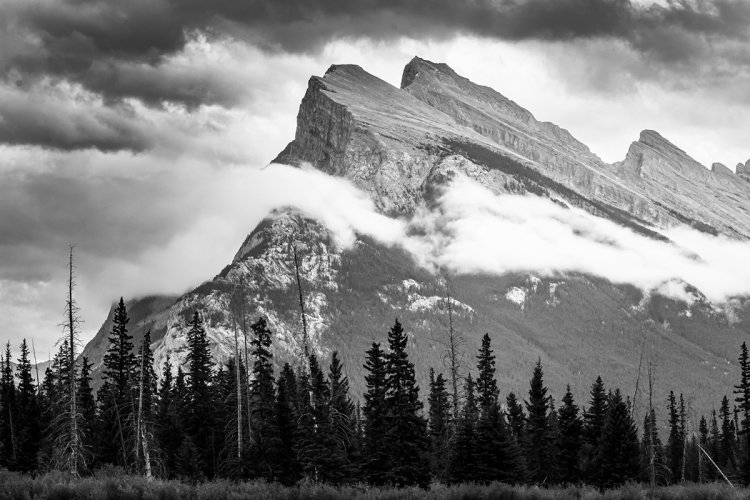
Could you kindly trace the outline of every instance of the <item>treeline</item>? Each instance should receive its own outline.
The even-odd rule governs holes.
[[[593,382],[585,408],[577,406],[569,386],[557,406],[545,385],[541,361],[534,367],[527,394],[522,398],[513,393],[501,398],[490,337],[484,335],[473,372],[465,377],[461,394],[454,393],[448,378],[431,370],[426,409],[419,394],[414,367],[407,353],[408,336],[397,320],[387,335],[387,344],[373,343],[366,352],[365,371],[366,390],[360,403],[353,400],[341,361],[335,351],[326,370],[314,355],[305,356],[295,368],[286,363],[276,375],[271,351],[272,333],[262,317],[250,326],[248,359],[215,367],[201,316],[197,311],[187,325],[188,350],[184,365],[176,368],[166,359],[157,382],[149,332],[137,347],[128,331],[128,314],[122,299],[113,314],[108,349],[103,359],[102,384],[96,395],[92,389],[91,364],[85,357],[71,369],[69,345],[65,341],[37,386],[25,339],[14,371],[9,343],[0,361],[0,467],[33,475],[59,469],[83,475],[114,466],[133,474],[198,481],[216,478],[263,479],[289,485],[305,480],[336,485],[362,483],[380,486],[426,486],[435,481],[450,484],[470,482],[551,485],[587,484],[612,488],[633,480],[663,485],[685,481],[708,482],[726,478],[747,483],[750,478],[750,363],[744,343],[739,357],[742,376],[736,388],[735,406],[724,396],[719,412],[700,419],[696,432],[690,430],[684,397],[671,392],[667,405],[668,436],[662,442],[655,408],[648,409],[639,437],[631,403],[618,389],[608,390],[600,377]],[[71,397],[76,399],[75,432],[59,421],[70,406]],[[81,457],[73,470],[66,459],[80,445]]]

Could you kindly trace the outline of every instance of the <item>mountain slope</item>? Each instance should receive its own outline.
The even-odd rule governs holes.
[[[446,66],[415,58],[405,69],[400,89],[350,65],[332,66],[323,77],[312,77],[301,103],[295,137],[275,161],[297,165],[308,163],[328,174],[347,178],[369,193],[380,212],[402,217],[433,208],[443,187],[459,173],[472,178],[495,193],[519,193],[549,198],[564,206],[577,206],[651,238],[665,240],[659,230],[684,222],[702,231],[744,240],[750,233],[750,184],[740,176],[717,169],[709,172],[655,132],[645,131],[621,163],[608,165],[562,128],[536,119],[528,111],[491,89],[470,82]],[[195,309],[204,314],[215,360],[223,362],[233,355],[235,325],[265,315],[273,331],[276,362],[299,360],[302,338],[293,256],[295,246],[300,256],[302,284],[313,351],[326,359],[334,349],[340,351],[357,394],[363,389],[362,355],[372,341],[384,341],[387,329],[398,316],[410,334],[410,348],[423,384],[429,367],[442,369],[443,339],[448,326],[444,278],[421,268],[407,252],[361,236],[351,248],[340,248],[326,228],[294,209],[273,212],[244,241],[232,262],[213,278],[180,297],[133,302],[133,325],[153,325],[156,363],[185,361],[187,321]],[[720,305],[711,304],[689,284],[675,283],[688,298],[678,301],[577,273],[552,279],[525,273],[503,276],[451,275],[457,329],[467,338],[464,366],[472,366],[480,337],[487,331],[493,337],[502,391],[525,392],[533,363],[541,356],[553,394],[561,394],[565,383],[572,383],[581,398],[596,375],[634,395],[641,355],[649,356],[657,366],[657,398],[662,398],[670,388],[694,391],[695,409],[704,413],[737,379],[735,353],[750,319],[743,299]],[[108,329],[107,322],[85,351],[100,357]]]

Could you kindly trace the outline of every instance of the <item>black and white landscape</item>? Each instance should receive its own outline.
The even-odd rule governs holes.
[[[540,0],[481,2],[223,2],[12,0],[0,6],[0,316],[0,339],[9,342],[0,369],[0,484],[0,496],[85,497],[110,489],[129,498],[128,488],[158,496],[303,495],[398,495],[390,487],[419,487],[403,495],[527,498],[606,494],[620,496],[741,498],[750,479],[750,363],[745,345],[750,324],[750,4],[740,0]]]

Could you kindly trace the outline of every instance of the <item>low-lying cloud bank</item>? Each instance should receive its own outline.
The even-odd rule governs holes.
[[[378,213],[370,197],[348,181],[311,169],[274,165],[264,168],[210,168],[187,162],[178,177],[149,163],[125,181],[116,162],[109,174],[77,170],[67,175],[58,170],[10,177],[0,188],[0,312],[9,319],[4,332],[14,345],[23,337],[34,337],[41,358],[54,349],[62,313],[68,243],[77,244],[78,299],[82,309],[85,338],[96,332],[114,299],[159,294],[181,294],[214,275],[231,260],[247,233],[274,209],[293,205],[327,226],[342,249],[353,245],[358,234],[367,235],[384,244],[406,248],[421,265],[438,272],[503,274],[509,272],[527,272],[543,275],[585,273],[690,300],[679,280],[695,286],[713,302],[720,303],[733,296],[750,295],[750,267],[746,266],[750,243],[709,236],[681,226],[663,232],[674,244],[651,240],[610,222],[574,208],[566,209],[544,198],[518,196],[497,196],[468,178],[459,177],[443,192],[436,210],[419,212],[409,219],[391,218]]]
[[[321,207],[314,203],[303,202],[296,205],[329,227],[345,246],[353,241],[353,232],[369,235],[385,244],[401,246],[410,251],[421,265],[431,269],[462,274],[528,272],[551,276],[569,273],[583,273],[598,276],[616,283],[634,285],[646,291],[658,290],[662,294],[685,300],[691,300],[684,287],[674,281],[694,286],[712,302],[721,303],[735,296],[750,295],[750,270],[745,264],[750,251],[750,243],[707,235],[683,226],[662,231],[673,243],[665,243],[642,236],[611,221],[597,217],[577,208],[565,208],[547,199],[534,196],[497,195],[466,177],[458,177],[440,197],[437,210],[421,211],[409,220],[390,219],[375,212],[371,205],[343,181],[325,176],[314,181],[346,184],[349,192],[321,212]],[[301,177],[318,174],[300,172]],[[348,206],[350,200],[358,200],[356,205]],[[288,167],[273,167],[280,169],[278,175]]]

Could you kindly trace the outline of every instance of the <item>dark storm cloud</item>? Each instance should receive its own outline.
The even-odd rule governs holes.
[[[111,98],[130,96],[154,102],[165,99],[193,104],[223,98],[210,94],[208,82],[187,83],[173,90],[159,84],[158,79],[140,77],[134,85],[121,84],[120,80],[128,80],[128,62],[158,66],[164,57],[183,48],[191,31],[196,30],[213,35],[231,34],[271,48],[297,52],[308,52],[335,38],[363,36],[378,39],[403,36],[444,38],[463,33],[508,40],[565,40],[578,38],[611,37],[625,40],[641,51],[652,53],[667,60],[689,59],[696,49],[684,39],[697,36],[718,39],[747,39],[750,16],[750,3],[743,0],[674,0],[665,7],[655,5],[644,7],[626,0],[476,0],[465,2],[450,0],[361,0],[256,0],[240,2],[233,0],[137,0],[125,2],[105,2],[89,0],[12,0],[1,7],[6,26],[25,42],[15,48],[15,53],[0,53],[4,59],[0,64],[7,74],[13,68],[23,75],[51,74],[77,80]]]

